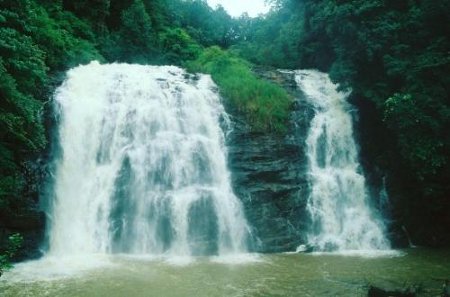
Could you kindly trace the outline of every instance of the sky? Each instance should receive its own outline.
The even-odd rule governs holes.
[[[242,13],[247,12],[249,16],[254,17],[261,13],[265,13],[269,11],[269,6],[265,5],[264,0],[207,0],[209,5],[214,8],[220,3],[230,15],[236,17],[241,15]]]

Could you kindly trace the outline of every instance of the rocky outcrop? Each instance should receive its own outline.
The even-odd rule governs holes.
[[[233,132],[228,136],[229,167],[232,174],[232,181],[235,193],[243,203],[247,218],[252,228],[252,250],[260,252],[272,252],[293,251],[301,244],[305,242],[304,234],[308,224],[308,216],[306,212],[306,202],[308,191],[308,186],[304,168],[307,164],[302,145],[305,139],[312,112],[307,106],[303,106],[296,100],[293,105],[288,132],[284,134],[260,133],[253,132],[250,126],[236,113],[231,112],[233,119]],[[260,71],[260,75],[278,83],[287,89],[294,97],[301,96],[297,89],[293,74],[283,74],[277,71]]]

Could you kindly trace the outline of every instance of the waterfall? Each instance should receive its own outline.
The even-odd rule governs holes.
[[[371,209],[368,193],[358,159],[358,151],[353,134],[352,119],[350,112],[350,106],[347,101],[348,93],[338,91],[338,86],[332,83],[327,74],[312,70],[300,70],[295,72],[295,78],[299,87],[314,110],[314,115],[309,128],[305,149],[309,164],[309,175],[310,193],[308,199],[307,208],[311,216],[312,224],[308,237],[309,244],[315,249],[321,251],[370,250],[389,249],[389,244],[384,235],[384,226]]]
[[[117,253],[185,256],[194,255],[222,255],[246,251],[248,228],[241,204],[232,191],[226,157],[225,135],[229,119],[222,106],[213,81],[206,75],[190,75],[178,67],[170,66],[149,66],[122,64],[101,65],[95,61],[88,65],[77,67],[67,72],[67,79],[55,94],[56,105],[60,113],[59,136],[60,155],[57,159],[54,186],[54,197],[50,208],[49,255],[72,255],[96,253]]]

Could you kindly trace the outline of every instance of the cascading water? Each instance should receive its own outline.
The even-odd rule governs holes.
[[[361,173],[357,148],[353,135],[352,118],[350,112],[350,105],[346,100],[349,94],[337,90],[338,86],[332,83],[327,74],[312,70],[300,70],[295,72],[295,78],[299,87],[305,95],[306,99],[312,106],[315,112],[306,141],[306,153],[309,163],[309,172],[310,194],[307,207],[312,219],[312,227],[308,237],[309,244],[316,250],[323,251],[368,250],[381,250],[389,248],[389,243],[385,238],[383,225],[374,215],[369,204],[369,200],[364,177]]]
[[[56,101],[60,111],[59,141],[62,152],[57,162],[54,187],[54,200],[50,209],[51,225],[49,231],[49,255],[71,255],[95,253],[164,254],[177,256],[231,254],[245,251],[248,228],[240,202],[232,192],[226,161],[226,150],[221,125],[228,124],[228,118],[222,106],[214,84],[209,76],[203,75],[192,77],[179,68],[172,66],[159,67],[122,64],[101,65],[95,61],[90,64],[69,70],[66,82],[56,91]]]

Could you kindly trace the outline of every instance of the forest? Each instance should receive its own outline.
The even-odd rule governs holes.
[[[237,111],[247,118],[254,132],[283,135],[287,130],[287,122],[293,102],[291,95],[279,86],[260,77],[254,71],[255,67],[290,69],[316,69],[329,73],[332,80],[345,89],[352,89],[351,102],[360,112],[358,133],[364,168],[388,177],[387,188],[392,202],[396,228],[403,226],[416,230],[418,244],[430,246],[450,246],[450,132],[450,0],[272,0],[273,9],[267,14],[252,18],[245,14],[234,19],[220,6],[212,8],[203,0],[0,0],[0,221],[7,221],[39,207],[38,191],[35,186],[37,160],[44,158],[49,153],[51,139],[51,100],[54,89],[64,81],[66,69],[95,60],[102,63],[122,62],[158,65],[178,65],[191,71],[211,74],[227,106]],[[4,251],[8,245],[7,241],[2,243]]]

